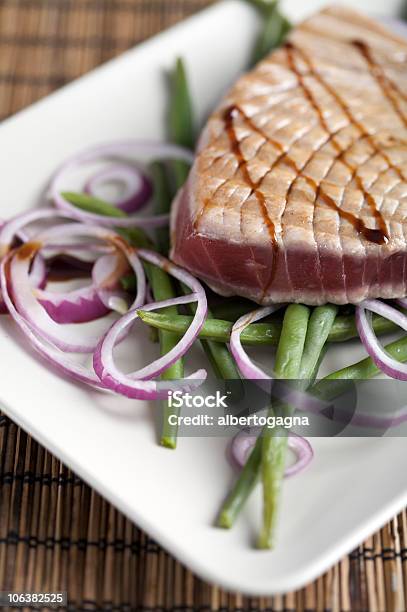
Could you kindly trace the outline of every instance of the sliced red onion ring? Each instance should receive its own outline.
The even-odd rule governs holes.
[[[43,254],[44,258],[69,257],[74,258],[87,263],[94,263],[101,254],[105,255],[110,254],[115,251],[112,247],[95,242],[90,242],[85,244],[77,243],[68,243],[53,247],[44,249]]]
[[[165,159],[178,159],[192,164],[194,158],[193,154],[188,150],[179,146],[151,141],[133,140],[125,140],[112,143],[95,146],[73,156],[60,167],[52,180],[50,188],[50,196],[58,208],[78,220],[89,223],[96,223],[103,226],[128,227],[138,226],[143,227],[157,227],[168,223],[168,215],[158,215],[149,217],[133,216],[122,218],[112,218],[83,211],[68,202],[61,194],[66,188],[64,181],[66,173],[91,162],[105,158],[121,156],[133,157],[149,157]]]
[[[407,331],[407,316],[402,313],[391,306],[379,300],[366,300],[356,307],[356,324],[360,338],[366,350],[378,368],[387,375],[395,379],[407,381],[407,364],[401,363],[393,358],[387,353],[378,340],[372,326],[372,318],[371,313],[373,312],[382,316],[393,322],[400,327]]]
[[[39,288],[44,286],[46,280],[46,276],[47,272],[45,263],[43,258],[40,256],[34,259],[30,272],[30,282],[31,286]],[[8,312],[0,290],[0,314],[6,314]],[[22,231],[16,233],[21,240],[21,241],[25,243],[26,237]],[[4,224],[0,224],[0,231]]]
[[[70,323],[80,323],[92,321],[106,315],[111,310],[117,310],[123,315],[123,305],[120,309],[111,307],[116,305],[113,299],[124,301],[123,293],[116,288],[123,271],[128,269],[127,264],[120,265],[123,257],[116,252],[112,254],[100,257],[94,264],[92,275],[93,282],[89,285],[72,291],[62,292],[57,292],[40,289],[34,292],[35,297],[55,322],[63,324]],[[107,300],[102,300],[100,294],[108,296]],[[128,308],[127,301],[125,310],[126,312]]]
[[[126,259],[121,255],[122,265],[117,260],[117,255],[113,256],[108,255],[99,258],[96,262],[93,268],[92,273],[93,284],[96,290],[100,302],[109,310],[113,310],[123,314],[127,313],[129,306],[127,293],[118,289],[118,283],[121,277],[129,271],[129,267]]]
[[[312,446],[307,439],[290,432],[288,440],[288,446],[296,454],[296,462],[285,470],[285,477],[290,477],[295,475],[302,471],[309,465],[313,458],[314,454]],[[240,431],[231,441],[231,454],[233,459],[239,467],[243,467],[245,464],[251,451],[256,443],[257,437],[244,431]]]
[[[56,322],[40,304],[37,293],[34,291],[29,282],[29,270],[31,262],[30,254],[28,257],[20,254],[24,251],[18,250],[15,256],[11,259],[10,268],[10,284],[12,295],[18,311],[30,324],[34,331],[45,340],[52,343],[57,347],[64,351],[74,353],[92,353],[98,341],[98,337],[85,337],[82,329],[65,327]],[[26,243],[29,246],[34,243]],[[38,245],[39,250],[42,245]]]
[[[96,197],[101,197],[99,190],[101,186],[114,182],[123,185],[124,189],[124,195],[114,200],[110,197],[108,201],[116,207],[129,214],[133,213],[140,209],[151,198],[153,191],[152,185],[150,179],[138,168],[133,165],[116,164],[100,171],[88,180],[84,188],[84,192]]]
[[[282,307],[282,303],[260,308],[244,315],[236,321],[232,328],[230,340],[230,349],[239,369],[245,378],[255,380],[270,380],[271,377],[260,368],[256,366],[248,356],[241,343],[240,337],[243,330],[251,324],[273,313]]]
[[[143,310],[152,310],[173,305],[197,302],[197,309],[189,328],[181,339],[173,349],[147,366],[130,374],[125,374],[118,369],[114,361],[113,352],[119,338],[138,317],[137,311],[133,309],[116,322],[101,341],[94,354],[94,368],[104,386],[118,393],[134,399],[166,399],[169,390],[196,388],[206,377],[206,370],[197,371],[182,381],[165,383],[145,382],[159,375],[187,352],[195,340],[205,320],[207,312],[207,303],[205,291],[199,281],[187,272],[176,266],[163,257],[151,251],[141,249],[137,252],[141,258],[163,269],[189,287],[193,293],[188,295],[161,302],[152,303],[144,306]]]
[[[135,250],[130,248],[122,238],[110,230],[74,223],[67,225],[61,225],[48,229],[37,235],[36,242],[28,243],[16,251],[10,262],[10,286],[17,310],[24,317],[36,334],[62,350],[69,352],[86,353],[92,353],[99,342],[99,337],[84,338],[83,330],[67,328],[55,322],[42,307],[28,282],[28,272],[31,259],[45,246],[53,246],[53,241],[63,236],[89,236],[103,240],[114,246],[121,251],[136,274],[137,280],[137,294],[134,304],[134,308],[141,306],[145,301],[146,283],[143,268]]]
[[[6,256],[1,264],[0,273],[0,284],[5,303],[8,311],[14,321],[28,340],[31,347],[40,354],[43,359],[60,373],[75,381],[87,384],[103,390],[103,385],[94,373],[83,366],[75,363],[59,350],[36,335],[32,328],[18,312],[15,307],[10,295],[8,287],[6,269],[9,263],[10,256]]]
[[[7,222],[4,225],[0,230],[0,258],[7,254],[11,247],[16,236],[28,225],[35,222],[46,219],[54,219],[69,218],[66,214],[62,214],[50,208],[41,208],[18,215]]]

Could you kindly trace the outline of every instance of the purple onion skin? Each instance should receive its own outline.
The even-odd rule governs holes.
[[[117,208],[121,209],[124,213],[130,214],[134,213],[139,210],[142,206],[148,202],[152,196],[153,192],[153,188],[151,182],[147,178],[143,176],[143,184],[141,190],[136,195],[120,204],[117,204]]]
[[[151,180],[141,171],[136,168],[124,167],[121,165],[108,168],[99,172],[88,180],[84,187],[84,192],[94,197],[99,198],[95,185],[99,183],[109,182],[115,179],[115,171],[117,180],[127,182],[123,178],[123,173],[132,176],[136,175],[140,183],[139,188],[136,190],[130,188],[129,193],[127,198],[122,198],[115,201],[110,201],[110,204],[128,214],[135,213],[145,205],[149,201],[153,194],[153,186]]]
[[[63,300],[59,304],[55,304],[48,300],[39,300],[39,302],[45,309],[51,318],[56,322],[60,324],[79,323],[86,323],[101,318],[106,315],[109,311],[95,292],[93,299],[82,298],[77,302],[71,302],[67,300]]]

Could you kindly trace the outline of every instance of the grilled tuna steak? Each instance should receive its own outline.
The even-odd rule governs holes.
[[[201,137],[195,162],[186,185],[174,202],[172,214],[172,259],[205,281],[219,294],[244,296],[262,304],[284,301],[317,304],[326,303],[356,303],[368,297],[399,297],[407,294],[407,43],[373,21],[347,8],[331,7],[308,19],[292,32],[286,45],[272,54],[238,81],[209,120]]]

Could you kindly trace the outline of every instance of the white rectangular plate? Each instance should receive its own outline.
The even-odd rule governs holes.
[[[181,439],[176,453],[163,449],[156,444],[151,405],[113,397],[105,397],[65,381],[45,367],[27,347],[7,317],[0,318],[0,401],[10,416],[185,564],[204,578],[223,587],[252,594],[269,594],[296,589],[316,577],[402,508],[407,502],[406,448],[405,439],[327,439],[315,441],[316,457],[310,470],[286,483],[277,546],[274,552],[257,552],[252,544],[260,519],[260,494],[257,490],[233,531],[223,531],[212,527],[217,510],[232,480],[232,471],[225,459],[225,439],[195,438]],[[192,82],[193,97],[202,118],[246,64],[258,27],[257,14],[243,2],[227,1],[195,17],[95,71],[2,124],[0,128],[0,158],[2,195],[1,216],[5,218],[35,205],[53,170],[65,157],[93,143],[126,137],[164,137],[165,85],[163,73],[179,54],[186,58]],[[363,354],[356,343],[331,351],[330,369]],[[354,4],[384,12],[401,4],[376,0]],[[310,11],[321,2],[287,2],[288,13],[295,16],[298,9]],[[141,361],[144,353],[155,351],[142,334],[137,347]]]

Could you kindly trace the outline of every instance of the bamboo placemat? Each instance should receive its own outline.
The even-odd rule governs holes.
[[[277,597],[256,599],[228,593],[203,582],[181,565],[5,416],[0,416],[0,590],[29,591],[68,591],[69,610],[138,611],[225,611],[262,610],[286,612],[343,611],[374,612],[402,612],[407,610],[407,512],[402,513],[325,575],[301,591]],[[211,3],[207,0],[0,0],[0,119],[4,118],[144,39]]]

